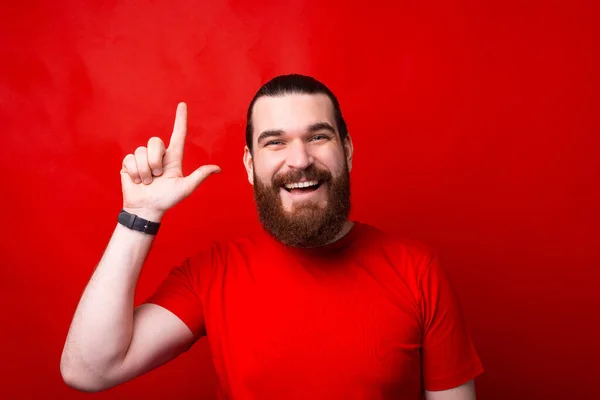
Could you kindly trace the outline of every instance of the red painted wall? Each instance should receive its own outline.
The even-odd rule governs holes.
[[[486,371],[476,382],[479,399],[589,399],[597,395],[599,378],[600,234],[598,54],[597,7],[593,1],[366,2],[278,1],[120,1],[84,2],[72,1],[3,1],[0,10],[0,163],[2,174],[2,216],[0,274],[1,334],[0,397],[11,399],[48,398],[75,399],[89,397],[64,386],[59,373],[60,354],[75,306],[114,228],[121,201],[119,174],[122,158],[153,135],[169,138],[177,101],[187,101],[190,114],[184,173],[206,163],[218,163],[224,170],[168,214],[141,277],[137,295],[139,302],[151,293],[173,265],[211,238],[232,238],[256,228],[254,205],[242,164],[244,116],[248,102],[260,85],[276,74],[294,72],[311,74],[327,83],[339,96],[355,145],[353,176],[353,218],[418,239],[437,247],[455,285]],[[109,399],[213,398],[215,378],[205,340],[177,360],[123,386],[94,396]]]

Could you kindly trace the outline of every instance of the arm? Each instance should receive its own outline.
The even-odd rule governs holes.
[[[122,383],[148,371],[172,359],[190,346],[194,338],[192,332],[177,316],[157,305],[145,304],[133,310],[134,294],[140,272],[152,244],[153,236],[131,230],[118,223],[104,254],[82,296],[75,313],[61,357],[60,370],[64,381],[72,387],[86,391],[99,391]],[[209,174],[219,172],[219,167],[214,165],[202,166],[185,178],[182,173],[182,159],[186,133],[187,109],[185,103],[178,106],[174,129],[168,150],[160,138],[154,137],[149,140],[148,147],[140,147],[124,158],[120,175],[123,193],[123,209],[151,221],[159,222],[166,211],[191,194]]]
[[[420,302],[424,325],[422,341],[422,363],[424,382],[427,398],[438,399],[471,399],[471,397],[464,397],[464,393],[474,392],[473,379],[484,371],[470,336],[460,305],[457,295],[446,272],[439,264],[436,258],[432,258],[420,279],[421,297]]]
[[[153,236],[131,230],[121,225],[117,225],[106,251],[85,290],[75,313],[62,354],[60,367],[63,378],[68,385],[84,391],[93,391],[104,390],[140,375],[174,358],[189,346],[193,339],[192,333],[182,321],[168,311],[156,305],[144,304],[134,310],[133,306],[134,292],[140,271],[153,240]]]
[[[476,400],[474,382],[475,381],[471,380],[466,383],[460,386],[451,389],[439,391],[425,391],[425,396],[426,400]]]

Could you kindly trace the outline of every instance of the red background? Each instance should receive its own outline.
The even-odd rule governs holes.
[[[318,1],[123,1],[84,2],[74,1],[4,1],[0,10],[0,165],[2,169],[2,207],[0,301],[2,308],[0,381],[3,398],[87,398],[62,383],[58,362],[68,327],[79,298],[112,233],[121,204],[119,173],[122,158],[155,134],[168,140],[177,101],[187,101],[190,114],[184,173],[210,162],[223,168],[188,199],[169,212],[144,269],[137,291],[138,302],[150,294],[173,266],[211,238],[234,238],[257,227],[252,195],[242,164],[244,116],[249,100],[260,85],[276,74],[295,72],[313,75],[328,84],[340,99],[355,146],[353,184],[353,218],[421,240],[437,248],[457,290],[486,372],[476,380],[478,399],[570,399],[595,397],[600,379],[598,319],[600,269],[598,125],[598,15],[592,1],[491,1],[326,3]],[[114,399],[213,398],[215,378],[205,340],[177,360],[134,381],[93,397]]]

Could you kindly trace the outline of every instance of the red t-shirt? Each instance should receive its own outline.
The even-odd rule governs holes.
[[[196,339],[207,336],[220,383],[222,399],[424,399],[424,390],[445,390],[465,383],[483,372],[482,365],[472,343],[455,293],[447,276],[432,253],[423,246],[397,238],[368,225],[356,222],[350,233],[331,245],[309,250],[287,247],[264,232],[246,238],[224,243],[215,242],[210,248],[189,259],[171,272],[148,302],[160,305],[174,313],[190,328]]]

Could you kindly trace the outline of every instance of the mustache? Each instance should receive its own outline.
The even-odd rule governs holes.
[[[331,174],[329,171],[318,169],[314,167],[309,167],[308,169],[302,170],[291,171],[287,173],[279,175],[273,176],[272,182],[273,188],[277,189],[282,186],[286,184],[297,182],[302,179],[308,180],[310,181],[315,180],[323,183],[331,180],[332,178]]]

